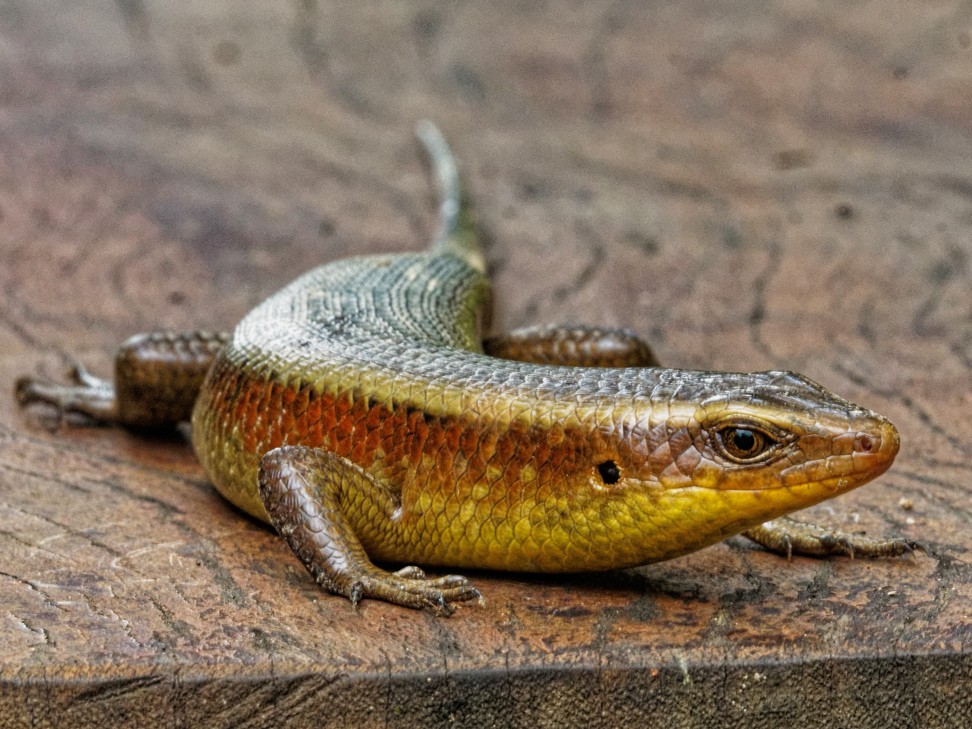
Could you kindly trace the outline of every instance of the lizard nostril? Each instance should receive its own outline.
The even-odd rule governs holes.
[[[870,453],[876,450],[879,446],[879,439],[869,434],[861,433],[855,438],[854,445],[854,451],[860,453]]]

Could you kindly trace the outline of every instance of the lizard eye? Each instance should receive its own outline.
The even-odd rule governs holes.
[[[758,461],[771,452],[778,442],[773,436],[761,429],[750,425],[731,425],[718,429],[716,441],[720,451],[730,460],[742,463],[750,463]]]

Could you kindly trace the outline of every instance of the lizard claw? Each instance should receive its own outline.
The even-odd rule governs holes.
[[[91,389],[99,389],[110,388],[110,384],[103,380],[91,374],[83,364],[79,361],[71,358],[67,373],[68,379],[75,385]]]

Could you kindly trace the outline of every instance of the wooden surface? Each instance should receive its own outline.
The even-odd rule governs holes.
[[[960,727],[972,716],[972,273],[972,5],[967,2],[521,2],[213,2],[3,0],[0,17],[0,726],[385,726]],[[432,230],[431,194],[410,130],[426,115],[443,126],[459,157],[489,239],[499,329],[544,321],[629,325],[649,338],[666,364],[717,369],[795,369],[892,418],[903,435],[899,461],[880,481],[813,511],[812,518],[842,527],[926,539],[931,553],[892,561],[779,559],[737,539],[676,561],[615,574],[561,578],[475,574],[487,602],[444,619],[368,601],[358,610],[319,591],[280,540],[217,497],[183,439],[72,425],[59,428],[46,411],[19,412],[11,392],[18,373],[60,374],[71,355],[106,373],[116,343],[133,333],[158,327],[229,328],[251,307],[308,267],[346,254],[417,249]]]

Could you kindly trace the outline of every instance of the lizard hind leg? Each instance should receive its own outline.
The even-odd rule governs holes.
[[[660,364],[648,344],[632,331],[625,329],[584,326],[538,326],[522,328],[484,340],[484,351],[491,356],[536,364],[596,367],[656,367]]]
[[[288,543],[319,584],[356,604],[363,598],[373,598],[412,608],[429,608],[440,614],[452,614],[452,603],[480,599],[480,594],[466,578],[455,574],[429,580],[418,567],[408,566],[392,574],[371,563],[352,522],[356,521],[359,528],[379,535],[395,529],[394,519],[399,506],[397,497],[372,476],[348,460],[326,450],[299,446],[284,446],[268,452],[261,461],[259,481],[260,496],[272,524]]]
[[[54,406],[62,416],[67,413],[79,413],[97,422],[137,427],[166,427],[189,419],[194,403],[211,364],[229,339],[230,334],[199,331],[184,332],[156,332],[134,336],[121,345],[116,355],[113,380],[102,380],[88,373],[82,365],[75,363],[69,371],[70,384],[60,384],[29,376],[18,378],[15,388],[16,397],[21,407],[40,402]]]

